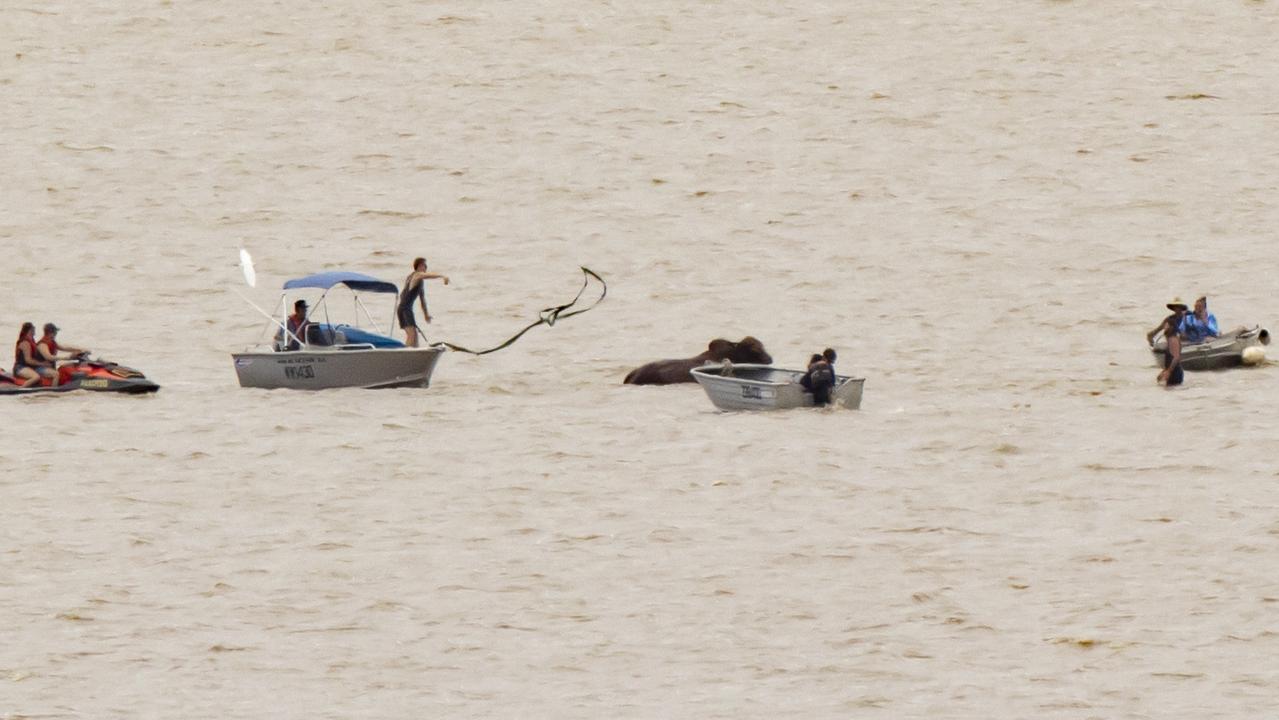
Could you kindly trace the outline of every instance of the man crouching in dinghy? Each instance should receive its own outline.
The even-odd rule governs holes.
[[[1187,343],[1197,343],[1230,336],[1235,336],[1248,331],[1248,327],[1244,325],[1237,326],[1224,333],[1220,331],[1216,316],[1208,311],[1207,296],[1200,296],[1195,302],[1193,310],[1185,315],[1181,327]]]
[[[1196,343],[1221,336],[1216,316],[1207,311],[1207,296],[1201,296],[1195,302],[1193,311],[1186,314],[1181,322],[1181,328],[1187,343]]]

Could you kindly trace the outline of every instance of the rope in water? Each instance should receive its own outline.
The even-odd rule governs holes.
[[[582,287],[571,302],[557,306],[543,309],[539,312],[539,319],[524,328],[501,344],[485,350],[477,351],[450,342],[440,342],[432,343],[432,347],[445,347],[451,350],[480,356],[495,352],[510,346],[531,329],[543,325],[550,327],[560,320],[587,312],[602,302],[607,294],[607,284],[601,276],[588,268],[580,266],[584,275]],[[600,296],[590,305],[570,312],[565,312],[575,306],[587,289],[593,277],[601,286]],[[419,326],[418,331],[425,335]]]

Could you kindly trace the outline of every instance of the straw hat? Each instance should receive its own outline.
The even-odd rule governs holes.
[[[1189,306],[1177,295],[1173,300],[1167,303],[1166,307],[1171,310],[1175,311],[1179,308],[1183,310],[1188,310]]]

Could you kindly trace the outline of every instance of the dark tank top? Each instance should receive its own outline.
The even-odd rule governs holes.
[[[29,354],[32,363],[37,362],[35,342],[24,337],[15,344],[15,360],[13,370],[15,374],[23,367],[34,367],[25,360],[22,351],[22,347],[25,343],[28,346]]]
[[[405,291],[401,293],[401,298],[399,308],[402,312],[405,309],[412,310],[414,301],[424,296],[424,281],[420,279],[411,290],[406,287]]]

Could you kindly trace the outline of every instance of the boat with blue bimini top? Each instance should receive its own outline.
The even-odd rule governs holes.
[[[398,295],[397,285],[364,274],[347,271],[330,271],[292,280],[284,284],[280,301],[263,334],[270,333],[273,340],[231,355],[241,387],[303,389],[427,387],[443,349],[438,347],[410,347],[382,332],[360,296],[364,293]],[[350,291],[354,316],[351,323],[334,322],[330,317],[330,294],[338,286]],[[304,322],[299,323],[286,316],[290,294],[300,295],[319,290],[321,294],[313,307],[304,307]],[[394,328],[394,301],[389,327]]]
[[[727,411],[750,410],[777,410],[814,406],[814,395],[800,383],[806,372],[798,370],[788,370],[760,364],[724,364],[720,365],[708,365],[692,369],[691,373],[717,408]],[[865,379],[836,375],[830,391],[830,404],[849,409],[860,409]]]

